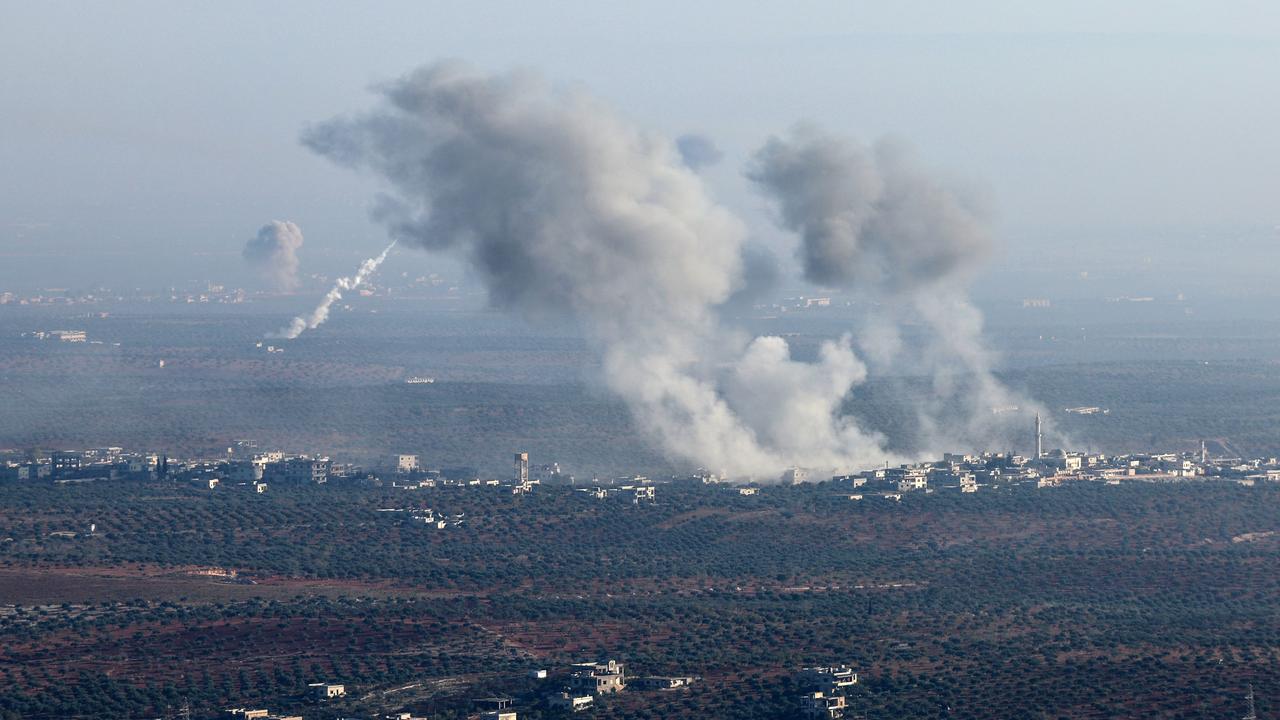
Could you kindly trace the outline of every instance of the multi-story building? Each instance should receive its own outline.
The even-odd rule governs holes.
[[[262,479],[269,483],[298,484],[314,483],[318,484],[327,482],[332,465],[331,461],[327,458],[319,458],[297,457],[267,464]]]
[[[51,456],[51,466],[52,472],[55,477],[66,475],[78,471],[82,466],[82,456],[80,452],[72,451],[54,451]]]
[[[419,468],[419,457],[415,454],[399,454],[397,457],[396,473],[406,474],[416,472]]]
[[[822,691],[815,691],[801,697],[801,712],[805,717],[814,718],[825,718],[829,720],[833,720],[844,717],[847,701],[843,695],[829,695]]]
[[[626,686],[625,669],[623,664],[613,660],[601,663],[590,662],[575,664],[570,679],[570,686],[575,690],[596,694],[611,694],[623,690]]]
[[[811,691],[838,692],[857,684],[859,680],[857,672],[845,665],[826,667],[818,666],[802,668],[796,678],[798,686]]]
[[[529,481],[529,457],[527,452],[515,453],[514,460],[514,482],[518,485],[526,485]]]

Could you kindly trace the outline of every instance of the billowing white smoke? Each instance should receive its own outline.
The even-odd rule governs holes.
[[[1026,437],[1030,415],[1040,410],[1028,399],[1017,397],[992,374],[992,359],[981,342],[982,316],[968,299],[967,284],[972,270],[985,257],[991,246],[985,210],[973,195],[941,183],[920,169],[904,149],[886,141],[869,148],[811,127],[800,127],[787,138],[772,138],[757,152],[749,176],[778,203],[780,223],[801,237],[800,256],[807,279],[821,285],[844,288],[870,300],[870,331],[862,333],[860,348],[876,367],[924,373],[933,384],[916,408],[917,444],[926,449],[1010,443],[1017,434]],[[904,343],[902,330],[909,325],[923,327],[923,342]],[[1018,406],[1019,412],[993,412]]]
[[[313,311],[308,315],[294,317],[289,326],[267,336],[269,337],[291,339],[297,338],[305,330],[314,329],[328,320],[332,304],[342,298],[342,292],[358,288],[369,275],[373,273],[386,258],[389,251],[397,244],[394,240],[377,256],[364,261],[353,276],[339,278]]]
[[[742,289],[744,228],[736,218],[712,200],[670,140],[637,130],[585,95],[550,89],[530,74],[483,76],[457,64],[426,67],[382,88],[383,104],[365,116],[332,120],[306,132],[307,146],[341,164],[366,169],[386,180],[389,190],[374,212],[397,240],[428,249],[450,249],[466,257],[486,284],[491,303],[536,318],[563,314],[578,318],[602,353],[605,383],[628,403],[638,422],[671,456],[735,475],[770,476],[791,465],[818,467],[868,466],[890,459],[879,436],[838,415],[844,396],[866,373],[847,340],[825,344],[816,363],[795,362],[782,338],[748,338],[721,328],[716,308]]]
[[[297,275],[299,264],[297,252],[303,243],[303,236],[299,227],[292,222],[274,220],[260,228],[257,235],[247,241],[242,251],[243,258],[253,266],[275,289],[286,292],[294,290],[298,283]]]

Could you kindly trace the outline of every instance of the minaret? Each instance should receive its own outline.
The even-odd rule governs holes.
[[[1040,416],[1036,413],[1035,420],[1035,458],[1039,459],[1043,457],[1043,444],[1042,425]]]
[[[1205,439],[1201,441],[1200,456],[1200,461],[1202,465],[1207,465],[1208,461],[1207,447]]]

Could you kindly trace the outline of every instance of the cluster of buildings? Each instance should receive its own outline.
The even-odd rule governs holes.
[[[326,456],[290,455],[280,451],[260,451],[252,441],[238,441],[220,458],[176,459],[162,453],[134,452],[118,447],[51,451],[0,451],[0,481],[47,480],[61,484],[111,480],[168,481],[189,483],[208,489],[228,488],[264,493],[270,488],[322,484],[335,480],[412,490],[439,487],[494,487],[516,495],[527,494],[543,483],[575,487],[575,480],[555,463],[531,466],[527,452],[515,453],[511,479],[482,479],[474,468],[425,469],[416,454],[397,454],[386,464],[369,469],[354,465],[337,463]],[[591,485],[576,488],[599,499],[624,498],[636,503],[655,501],[655,485],[645,476],[631,476],[605,481],[593,478]],[[425,513],[415,518],[429,524],[454,522]]]
[[[1040,488],[1055,487],[1065,483],[1086,481],[1116,484],[1127,481],[1165,482],[1195,480],[1224,481],[1250,485],[1260,482],[1280,482],[1280,458],[1253,459],[1210,457],[1204,442],[1198,452],[1108,454],[1057,449],[1045,451],[1037,417],[1035,451],[1030,457],[1011,453],[945,454],[941,460],[874,469],[855,474],[832,476],[833,482],[857,491],[848,497],[861,501],[869,492],[888,499],[900,499],[903,493],[954,490],[964,493],[977,492],[980,487],[1031,485]],[[785,480],[799,481],[803,479],[803,471],[795,468]]]
[[[796,685],[802,692],[799,701],[800,716],[807,718],[821,718],[832,720],[844,717],[848,707],[848,694],[859,681],[857,672],[845,665],[827,667],[823,666],[805,667],[796,676]]]
[[[61,450],[49,452],[0,453],[0,480],[49,480],[59,483],[89,482],[103,480],[168,480],[192,483],[212,489],[216,487],[239,486],[261,493],[266,491],[269,483],[294,484],[327,482],[330,478],[346,474],[352,468],[336,465],[326,457],[286,456],[280,452],[258,453],[249,458],[205,459],[174,459],[162,453],[132,452],[116,447],[79,450]]]
[[[417,454],[399,454],[370,469],[335,462],[328,457],[259,450],[253,441],[237,441],[221,457],[177,460],[160,453],[136,452],[114,447],[50,451],[0,451],[0,481],[50,480],[61,484],[102,480],[166,480],[191,483],[208,488],[229,488],[264,493],[271,487],[323,484],[335,479],[411,490],[436,487],[492,486],[515,495],[528,494],[541,484],[563,485],[603,501],[614,497],[638,504],[656,501],[656,482],[638,475],[578,482],[555,463],[532,465],[528,452],[515,453],[509,479],[482,479],[474,468],[425,468]],[[1111,454],[1044,449],[1037,418],[1035,451],[1027,456],[1010,452],[946,453],[942,459],[882,467],[856,473],[830,476],[836,487],[854,501],[874,496],[899,501],[903,494],[941,491],[978,492],[980,488],[1027,485],[1050,487],[1077,481],[1119,482],[1140,481],[1221,480],[1250,485],[1261,482],[1280,482],[1280,460],[1274,458],[1211,457],[1203,443],[1199,452]],[[785,486],[815,481],[812,471],[797,467],[787,470],[780,479]],[[702,470],[687,478],[670,478],[710,484],[724,482],[721,476]],[[734,490],[744,496],[759,493],[758,485],[733,485]],[[423,523],[436,523],[443,519],[423,516]]]
[[[0,480],[49,480],[59,483],[89,482],[103,480],[166,480],[190,482],[209,488],[238,486],[261,493],[266,491],[270,483],[291,484],[322,483],[351,471],[350,467],[336,465],[326,457],[286,456],[280,452],[257,453],[245,458],[176,460],[161,453],[128,452],[118,446],[80,450],[61,450],[49,452],[0,453]]]
[[[549,463],[538,466],[531,465],[528,452],[519,452],[514,455],[512,475],[509,480],[480,479],[473,469],[426,469],[417,454],[401,454],[394,456],[391,466],[391,486],[409,489],[416,489],[443,486],[486,486],[501,487],[515,495],[531,493],[536,486],[543,484],[569,486],[598,499],[619,498],[630,499],[635,503],[655,501],[656,497],[655,485],[646,477],[637,475],[617,478],[606,481],[595,478],[579,487],[575,477],[563,471],[558,463]]]
[[[550,675],[546,669],[532,670],[529,676],[540,683],[541,702],[546,708],[571,714],[593,709],[597,698],[623,692],[629,687],[639,690],[654,691],[673,691],[687,688],[697,680],[693,676],[645,676],[634,678],[627,674],[625,664],[613,659],[601,661],[592,661],[573,664],[567,671],[556,675]],[[482,711],[481,720],[519,720],[513,700],[508,698],[488,698],[476,702]],[[536,694],[528,699],[531,703],[539,702]],[[548,694],[544,685],[549,685],[553,688]]]
[[[74,290],[67,288],[44,288],[33,292],[21,293],[10,291],[0,292],[0,305],[48,306],[92,305],[110,302],[139,301],[144,302],[165,302],[179,304],[213,303],[218,304],[234,304],[243,303],[249,295],[244,289],[226,287],[218,283],[202,282],[184,287],[170,287],[156,291],[143,291],[135,289],[121,290],[100,287],[90,290]]]
[[[545,668],[529,671],[530,691],[518,693],[519,699],[505,696],[491,696],[468,701],[470,712],[467,717],[479,720],[519,720],[520,712],[516,705],[537,707],[566,714],[572,714],[593,709],[597,698],[622,692],[630,688],[651,691],[674,691],[690,687],[697,678],[685,676],[648,676],[633,678],[627,674],[625,664],[613,659],[574,664],[557,673],[550,673]],[[307,687],[309,700],[322,703],[340,699],[346,695],[345,685],[332,683],[312,683]],[[269,710],[238,707],[225,711],[234,720],[302,720],[302,716],[272,714]],[[421,720],[407,711],[382,716],[379,720]]]
[[[40,340],[49,340],[70,343],[83,343],[87,341],[87,333],[83,330],[40,330],[22,333],[22,337]]]

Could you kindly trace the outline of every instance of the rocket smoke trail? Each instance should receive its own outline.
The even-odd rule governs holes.
[[[305,330],[314,329],[325,322],[329,316],[331,304],[342,298],[342,292],[355,289],[362,284],[367,277],[379,267],[396,244],[393,240],[378,256],[365,260],[360,266],[354,276],[339,278],[317,306],[308,316],[294,316],[289,326],[275,333],[269,334],[268,337],[291,339],[297,338]]]

